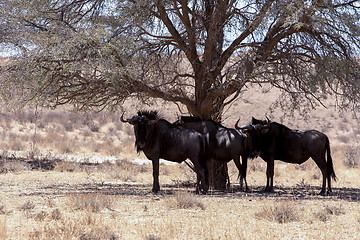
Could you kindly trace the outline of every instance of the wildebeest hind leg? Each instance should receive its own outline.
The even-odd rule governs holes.
[[[206,179],[206,174],[204,169],[199,162],[199,161],[194,160],[196,161],[191,160],[195,168],[195,169],[197,176],[196,193],[198,194],[200,189],[203,194],[206,194],[208,190],[208,185]],[[201,189],[200,187],[201,185]]]
[[[268,160],[267,163],[267,168],[266,172],[267,178],[267,184],[265,188],[265,191],[268,192],[272,192],[273,190],[273,184],[274,168],[274,160]]]
[[[323,179],[322,188],[320,194],[325,194],[326,190],[326,179],[329,178],[328,175],[327,168],[326,164],[325,155],[323,156],[312,156],[313,159],[317,165],[320,169],[322,174]]]

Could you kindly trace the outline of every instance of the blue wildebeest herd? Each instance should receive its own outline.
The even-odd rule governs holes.
[[[196,193],[207,193],[209,186],[207,162],[211,159],[223,162],[228,162],[233,160],[239,172],[241,190],[245,181],[245,191],[249,190],[246,179],[247,159],[259,156],[268,164],[266,172],[267,180],[265,191],[269,192],[273,191],[274,160],[279,160],[289,163],[295,163],[300,164],[306,161],[311,157],[320,169],[323,177],[321,194],[331,193],[331,178],[336,179],[331,156],[329,140],[325,134],[315,130],[309,130],[303,131],[290,129],[284,125],[268,120],[260,120],[253,118],[250,124],[239,127],[237,121],[234,128],[228,128],[213,120],[203,120],[199,118],[188,116],[183,116],[173,123],[161,118],[156,111],[139,111],[137,115],[124,120],[124,112],[121,116],[121,121],[133,125],[136,140],[135,144],[138,152],[143,151],[146,157],[152,161],[153,171],[153,186],[152,190],[155,194],[160,190],[159,179],[159,158],[180,163],[188,159],[192,162],[194,170],[197,176]],[[328,184],[326,190],[326,180]]]

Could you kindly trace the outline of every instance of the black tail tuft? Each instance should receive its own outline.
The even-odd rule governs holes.
[[[328,173],[333,179],[335,182],[337,179],[337,178],[334,171],[332,159],[331,155],[329,139],[327,138],[326,137],[326,141],[327,157],[327,167]]]

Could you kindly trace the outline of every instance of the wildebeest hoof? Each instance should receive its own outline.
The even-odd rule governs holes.
[[[203,190],[202,189],[201,194],[206,195],[207,194],[207,190]]]

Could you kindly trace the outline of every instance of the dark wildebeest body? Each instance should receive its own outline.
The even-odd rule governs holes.
[[[208,190],[206,166],[206,159],[204,158],[205,144],[204,138],[201,134],[194,130],[181,129],[175,126],[164,119],[159,119],[156,111],[139,111],[138,114],[129,119],[124,120],[122,114],[121,119],[122,122],[127,122],[133,125],[135,134],[137,151],[143,151],[148,159],[152,160],[153,170],[153,187],[152,191],[156,193],[160,190],[159,181],[159,159],[161,158],[170,161],[180,163],[189,158],[193,164],[197,175],[197,182],[196,193],[200,190],[205,194]],[[199,184],[200,180],[201,182],[201,190]]]
[[[252,124],[239,128],[236,123],[235,128],[244,130],[248,135],[251,142],[252,140],[252,154],[258,154],[263,160],[267,162],[267,185],[264,191],[273,191],[274,160],[279,160],[290,163],[295,163],[300,164],[306,161],[311,157],[320,169],[323,176],[323,181],[321,193],[325,193],[326,189],[326,178],[328,182],[328,188],[327,192],[331,193],[331,177],[336,180],[335,172],[334,172],[330,149],[329,139],[325,134],[315,130],[308,130],[304,131],[298,130],[293,130],[279,123],[259,120],[252,118]]]
[[[247,146],[246,135],[240,131],[235,129],[227,128],[216,122],[212,120],[206,120],[202,121],[200,118],[188,116],[183,116],[173,124],[188,129],[193,129],[206,136],[207,150],[207,159],[213,159],[217,161],[226,162],[233,160],[235,164],[239,171],[240,179],[240,184],[242,190],[243,188],[243,181],[245,181],[245,187],[247,191],[248,189],[246,178],[247,158]],[[242,165],[240,162],[240,155],[242,158]]]

